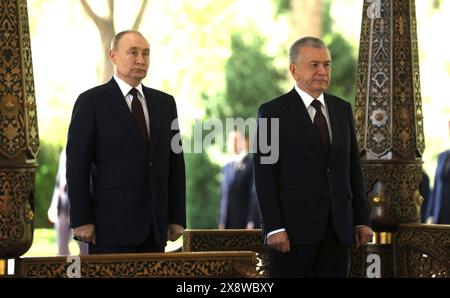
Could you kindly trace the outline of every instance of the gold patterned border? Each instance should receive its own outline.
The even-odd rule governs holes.
[[[400,226],[394,237],[394,248],[396,277],[450,277],[450,225],[436,225],[414,224],[405,224]]]
[[[31,245],[33,237],[34,201],[34,184],[35,168],[27,169],[0,169],[0,257],[5,258],[19,256],[27,251]]]
[[[392,152],[396,153],[390,159],[397,155],[401,158],[414,159],[421,156],[425,146],[423,130],[423,114],[420,90],[420,81],[414,0],[401,1],[383,0],[375,4],[370,1],[364,1],[363,16],[361,31],[355,106],[355,115],[358,144],[361,151],[369,153],[370,159],[383,157]],[[380,16],[371,19],[365,14],[370,5],[380,5]]]
[[[0,1],[0,22],[1,26],[0,43],[0,84],[0,155],[12,159],[22,154],[26,160],[35,159],[38,151],[39,143],[37,124],[37,116],[35,99],[31,49],[26,0],[20,0],[16,1]]]
[[[164,253],[130,254],[95,255],[76,257],[68,257],[24,258],[16,259],[16,274],[21,277],[69,277],[77,269],[73,267],[79,265],[79,277],[115,278],[158,277],[255,277],[256,256],[254,252],[198,252]]]

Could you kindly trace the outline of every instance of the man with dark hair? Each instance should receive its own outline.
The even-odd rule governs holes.
[[[107,83],[84,92],[78,98],[74,107],[68,135],[67,152],[67,178],[71,226],[76,239],[89,243],[89,253],[122,253],[163,252],[167,240],[175,241],[183,232],[185,225],[185,170],[183,153],[172,149],[171,140],[179,134],[178,129],[172,129],[177,118],[177,111],[175,101],[171,95],[146,87],[141,83],[148,71],[150,50],[148,41],[138,31],[125,31],[117,34],[113,41],[109,56],[114,66],[114,77]]]
[[[271,277],[346,277],[348,272],[350,247],[354,242],[357,246],[364,245],[372,238],[373,233],[370,227],[368,202],[364,193],[359,152],[355,136],[353,116],[350,104],[339,98],[324,92],[329,85],[331,70],[331,60],[329,52],[322,40],[312,37],[305,37],[295,42],[290,49],[289,58],[289,69],[297,85],[288,93],[262,105],[259,110],[257,151],[255,155],[254,165],[256,190],[262,218],[265,241],[269,248],[269,273]],[[263,147],[266,139],[272,142],[275,137],[279,143],[278,160],[274,162],[265,162],[266,152]],[[278,136],[269,134],[278,122]],[[263,119],[267,119],[267,125],[263,125]]]

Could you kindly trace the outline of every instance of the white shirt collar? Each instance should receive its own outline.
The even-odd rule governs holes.
[[[301,89],[296,85],[295,84],[295,89],[300,96],[306,108],[308,109],[314,99],[313,97]],[[324,98],[324,94],[323,93],[316,99],[320,101],[323,107],[326,107]]]
[[[116,75],[114,75],[114,78],[118,85],[121,91],[125,98],[129,93],[129,92],[133,87],[121,79]],[[135,87],[139,92],[142,96],[143,95],[143,91],[142,84],[140,84],[136,87]]]

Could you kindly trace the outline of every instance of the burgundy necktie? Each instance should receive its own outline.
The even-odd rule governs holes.
[[[139,129],[140,134],[144,142],[144,144],[148,145],[149,140],[148,139],[148,133],[144,114],[142,105],[137,96],[138,91],[136,88],[132,88],[129,92],[133,97],[132,102],[132,108],[131,108],[133,116]]]
[[[328,127],[326,119],[322,112],[321,107],[322,105],[320,101],[315,99],[311,104],[316,110],[316,113],[314,117],[314,124],[319,134],[321,142],[327,157],[329,156],[330,148],[330,140]]]

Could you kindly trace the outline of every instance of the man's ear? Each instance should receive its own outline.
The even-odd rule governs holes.
[[[295,81],[296,79],[297,81],[297,68],[295,64],[292,63],[289,65],[289,69],[291,74]]]
[[[111,49],[108,51],[108,55],[110,60],[113,64],[117,64],[115,62],[115,51]]]

